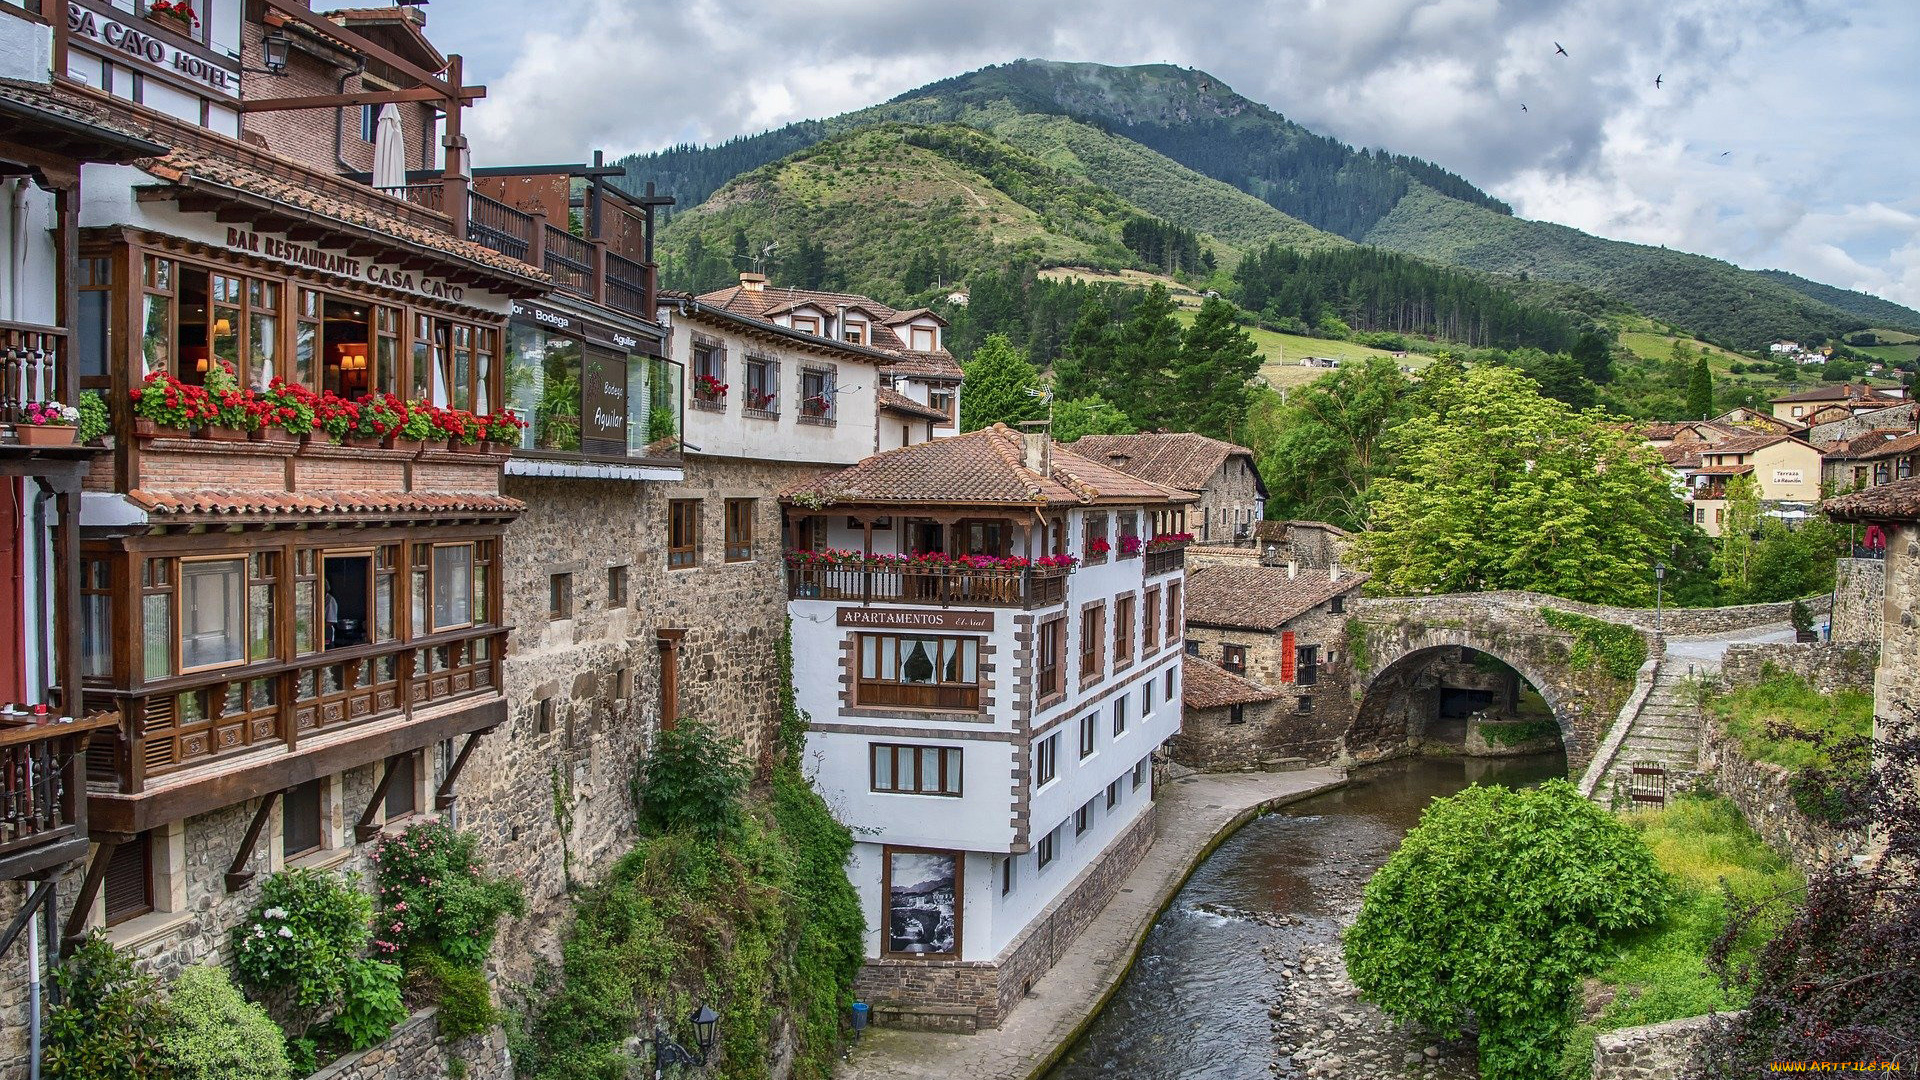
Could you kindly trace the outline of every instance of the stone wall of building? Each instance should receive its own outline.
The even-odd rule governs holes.
[[[1187,508],[1187,529],[1198,541],[1215,543],[1236,541],[1244,526],[1249,542],[1253,525],[1261,520],[1264,505],[1258,490],[1259,479],[1251,463],[1244,458],[1229,456],[1199,494],[1199,501]]]
[[[1595,1037],[1591,1080],[1679,1080],[1696,1040],[1707,1028],[1711,1018],[1699,1016],[1607,1032]]]
[[[1824,695],[1843,690],[1872,691],[1879,654],[1877,644],[1812,642],[1808,643],[1740,643],[1728,646],[1719,671],[1723,690],[1758,684],[1767,668],[1800,675]]]
[[[1347,651],[1345,616],[1324,603],[1286,623],[1278,632],[1265,632],[1187,624],[1186,639],[1202,658],[1220,663],[1224,644],[1241,645],[1246,651],[1245,679],[1283,695],[1274,701],[1251,704],[1243,708],[1244,724],[1228,724],[1230,709],[1189,711],[1182,733],[1169,742],[1169,754],[1180,764],[1208,770],[1290,767],[1322,764],[1342,759],[1344,738],[1353,720],[1352,671]],[[1304,685],[1283,679],[1284,632],[1292,632],[1294,648],[1311,645],[1320,648],[1315,683]]]
[[[1877,647],[1882,637],[1885,584],[1885,563],[1883,559],[1860,559],[1848,558],[1836,560],[1836,585],[1831,616],[1832,622],[1830,640],[1837,642],[1867,642]]]
[[[430,1007],[415,1012],[382,1043],[367,1050],[345,1055],[312,1074],[311,1080],[415,1080],[459,1074],[468,1080],[510,1080],[513,1074],[504,1031],[500,1028],[450,1041],[439,1035],[436,1008]]]
[[[1158,804],[1146,811],[1050,905],[993,961],[925,961],[894,959],[869,959],[855,979],[855,997],[870,1003],[876,1023],[936,1030],[967,1032],[1000,1027],[1036,981],[1059,961],[1085,927],[1103,910],[1153,842]]]

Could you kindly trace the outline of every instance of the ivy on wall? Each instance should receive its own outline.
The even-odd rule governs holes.
[[[1571,633],[1573,640],[1569,662],[1575,669],[1588,670],[1597,664],[1608,674],[1620,680],[1634,680],[1647,658],[1647,644],[1641,633],[1631,626],[1613,623],[1580,614],[1543,607],[1539,610],[1543,619],[1551,627]]]

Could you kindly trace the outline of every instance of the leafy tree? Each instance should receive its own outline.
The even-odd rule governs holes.
[[[1707,419],[1715,416],[1712,376],[1704,351],[1695,361],[1688,388],[1686,417],[1690,419]]]
[[[1348,529],[1359,529],[1365,520],[1365,497],[1370,485],[1389,460],[1381,447],[1384,434],[1409,413],[1412,385],[1391,361],[1375,357],[1362,364],[1349,364],[1291,393],[1285,400],[1271,390],[1256,392],[1248,423],[1248,438],[1269,491],[1267,510],[1272,517],[1324,520]]]
[[[1830,591],[1834,585],[1835,562],[1846,545],[1845,529],[1819,514],[1792,526],[1779,519],[1760,516],[1750,480],[1737,491],[1730,485],[1727,518],[1715,559],[1723,603],[1760,603],[1784,601]]]
[[[1531,380],[1509,367],[1477,367],[1464,375],[1429,378],[1417,398],[1422,409],[1394,428],[1383,445],[1398,461],[1393,474],[1375,481],[1369,529],[1357,539],[1358,552],[1374,574],[1374,585],[1394,593],[1529,589],[1589,602],[1641,605],[1653,602],[1652,565],[1670,557],[1689,529],[1658,454],[1616,422],[1596,411],[1578,412],[1540,395]]]
[[[780,262],[776,284],[806,289],[821,289],[828,285],[830,278],[825,247],[819,241],[803,237],[795,243],[793,251]]]
[[[1129,418],[1097,395],[1088,398],[1063,401],[1056,398],[1052,411],[1051,431],[1054,438],[1061,442],[1072,442],[1087,435],[1132,434],[1137,432],[1137,427]]]
[[[1169,427],[1225,439],[1235,438],[1244,426],[1249,400],[1248,381],[1259,371],[1263,358],[1248,333],[1236,321],[1237,309],[1229,302],[1214,296],[1205,300],[1192,325],[1188,327],[1172,371],[1172,395],[1160,412]]]
[[[1182,337],[1179,323],[1174,316],[1175,306],[1164,286],[1156,282],[1134,308],[1116,337],[1112,364],[1104,387],[1095,387],[1138,422],[1156,427],[1177,403],[1169,399],[1170,370],[1180,356]]]
[[[1532,791],[1477,786],[1432,804],[1392,857],[1368,884],[1357,921],[1345,936],[1345,960],[1357,988],[1391,1014],[1455,1038],[1469,1025],[1477,1026],[1481,1075],[1491,1080],[1530,1080],[1554,1074],[1573,996],[1582,976],[1598,968],[1617,934],[1656,922],[1670,898],[1667,883],[1649,848],[1629,827],[1584,797],[1566,780],[1550,780]]]
[[[998,422],[1013,425],[1044,416],[1046,408],[1039,399],[1027,391],[1037,391],[1040,383],[1038,370],[1002,334],[990,335],[963,367],[966,381],[961,398],[961,431],[974,431]]]
[[[53,972],[62,1003],[49,1011],[45,1035],[45,1067],[51,1080],[170,1080],[176,1075],[159,1039],[169,1016],[154,979],[134,967],[131,958],[116,949],[97,931]]]

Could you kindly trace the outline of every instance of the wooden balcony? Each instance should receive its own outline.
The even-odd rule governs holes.
[[[629,259],[609,249],[607,242],[583,237],[549,223],[544,214],[531,214],[476,192],[471,192],[467,229],[468,239],[497,252],[541,268],[553,277],[558,289],[643,318],[653,319],[658,274],[654,266]]]
[[[70,722],[0,727],[0,881],[21,878],[84,856],[89,846],[83,771],[89,739],[97,732],[114,727],[118,717],[101,715]]]
[[[1175,544],[1148,549],[1145,553],[1144,562],[1144,574],[1149,577],[1174,572],[1184,567],[1185,545]]]
[[[26,406],[31,403],[61,400],[59,377],[67,346],[67,333],[64,329],[25,323],[0,322],[0,423],[19,423],[25,420]]]
[[[1065,601],[1068,567],[976,568],[957,565],[912,565],[878,560],[866,563],[808,564],[788,567],[789,598],[918,605],[1031,608],[1048,607]]]

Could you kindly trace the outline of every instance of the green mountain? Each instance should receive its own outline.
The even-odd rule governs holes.
[[[1564,295],[1603,298],[1735,347],[1752,350],[1775,338],[1816,338],[1877,326],[1920,330],[1920,311],[1775,272],[1748,271],[1719,260],[1596,237],[1562,226],[1516,218],[1507,206],[1434,163],[1377,150],[1358,150],[1300,126],[1200,71],[1165,65],[1129,67],[1019,60],[937,82],[877,106],[703,148],[686,146],[625,159],[631,178],[651,181],[680,200],[674,226],[735,177],[751,174],[825,142],[878,124],[963,125],[994,135],[999,148],[1022,155],[1018,172],[1039,165],[1058,183],[1086,179],[1146,214],[1211,238],[1217,259],[1228,264],[1269,240],[1323,250],[1354,240],[1490,274],[1520,277],[1536,298],[1545,283]],[[1002,240],[963,235],[980,228],[911,195],[915,217],[887,227],[912,231],[929,210],[940,218],[926,243],[969,252],[1040,250],[1059,260],[1111,249],[1091,236],[1115,222],[1109,215],[1078,229],[1015,198],[1045,225],[1036,236],[1033,219]],[[783,220],[783,213],[743,212],[737,195],[727,195],[722,208],[699,212]],[[857,250],[833,233],[812,233],[808,243]],[[787,251],[809,237],[779,226]],[[884,210],[884,193],[875,191],[855,203]],[[695,230],[709,237],[719,231],[710,220]],[[862,274],[884,282],[877,265]],[[850,218],[835,221],[841,228],[859,228]]]

